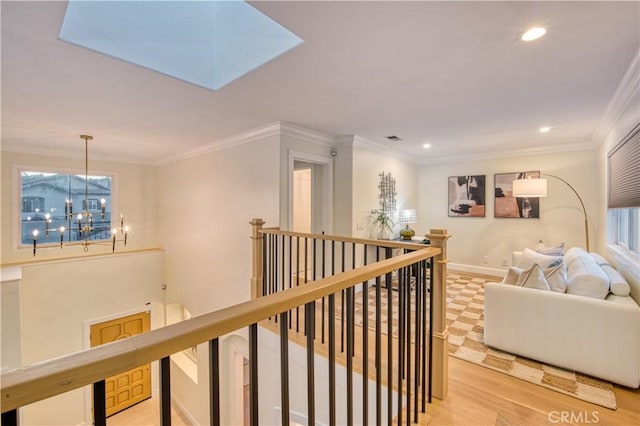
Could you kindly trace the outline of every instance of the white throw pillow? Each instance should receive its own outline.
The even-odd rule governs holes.
[[[597,253],[591,252],[589,253],[596,263],[597,264],[602,267],[604,265],[610,265],[610,264],[604,257]]]
[[[515,267],[510,267],[501,284],[515,285],[521,275],[525,270],[521,268]]]
[[[570,247],[572,248],[568,249],[564,255],[564,260],[567,265],[568,268],[573,261],[573,260],[580,257],[590,257],[590,255],[583,249],[579,247]]]
[[[564,293],[567,288],[567,270],[564,261],[558,265],[553,266],[544,270],[544,275],[551,290],[558,292]]]
[[[572,262],[567,264],[567,293],[572,294],[601,299],[605,299],[609,292],[609,278],[602,269],[595,262],[592,257],[587,254],[586,256],[575,257]]]
[[[522,273],[516,283],[516,285],[524,287],[537,289],[544,290],[550,290],[550,286],[545,278],[544,272],[540,266],[535,263],[530,269]]]
[[[630,287],[628,283],[624,277],[616,270],[615,270],[611,265],[607,264],[600,267],[608,277],[610,282],[609,287],[612,294],[619,296],[628,296],[630,293]]]
[[[552,265],[561,263],[564,257],[560,256],[551,256],[539,253],[535,251],[525,247],[522,257],[518,265],[519,268],[527,269],[531,268],[535,263],[541,267],[539,268],[545,269]]]
[[[543,241],[539,241],[535,248],[535,251],[541,254],[544,254],[552,256],[562,256],[564,248],[564,242],[556,246],[547,247]]]

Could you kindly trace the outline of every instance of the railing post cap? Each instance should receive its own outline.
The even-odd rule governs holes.
[[[262,220],[264,219],[258,218],[253,218],[250,222],[251,225],[258,226],[264,225],[266,222]]]
[[[448,233],[446,229],[431,229],[430,232],[425,236],[430,239],[445,240],[451,237],[452,235]]]

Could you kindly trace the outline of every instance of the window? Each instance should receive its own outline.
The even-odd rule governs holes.
[[[607,219],[608,225],[608,243],[619,245],[640,254],[640,123],[618,144],[608,153],[608,215]]]
[[[61,238],[65,241],[77,241],[84,240],[85,235],[81,235],[78,228],[78,214],[86,211],[89,215],[89,221],[92,225],[88,238],[92,240],[109,239],[111,227],[111,199],[112,177],[106,176],[89,176],[86,181],[84,175],[39,172],[22,170],[20,174],[21,204],[21,244],[29,244],[33,242],[33,231],[38,230],[38,244],[59,243]],[[85,188],[87,197],[85,203]],[[64,232],[60,231],[64,226]]]
[[[26,213],[39,213],[44,211],[44,197],[39,197],[29,196],[22,198],[22,211]]]

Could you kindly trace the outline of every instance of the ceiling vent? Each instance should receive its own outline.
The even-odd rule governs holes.
[[[395,135],[390,135],[392,136],[387,136],[386,138],[392,141],[397,142],[401,141],[403,140],[399,137]]]

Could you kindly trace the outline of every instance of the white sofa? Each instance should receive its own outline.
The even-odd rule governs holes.
[[[629,283],[632,287],[631,296],[618,296],[611,294],[602,299],[501,283],[487,283],[485,287],[484,340],[487,345],[504,351],[610,381],[627,387],[636,388],[640,387],[640,309],[638,301],[640,290],[637,283]]]

